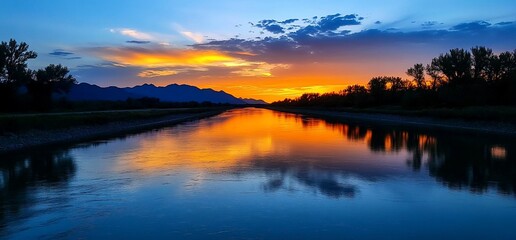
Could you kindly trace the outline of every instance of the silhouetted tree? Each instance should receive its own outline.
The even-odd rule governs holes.
[[[384,77],[373,77],[368,83],[368,88],[371,95],[376,103],[380,103],[384,100],[387,88],[387,82]]]
[[[505,105],[516,105],[516,52],[503,52],[497,55],[489,48],[477,46],[471,49],[472,53],[463,49],[453,49],[432,59],[431,63],[424,66],[420,63],[414,65],[407,70],[406,74],[413,77],[413,82],[397,77],[382,76],[371,78],[366,87],[358,85],[349,86],[338,94],[333,93],[321,94],[307,94],[295,99],[288,99],[274,103],[280,105],[313,106],[374,106],[390,104],[413,108],[444,106],[455,107],[490,104]],[[427,83],[425,79],[425,72],[432,79]]]
[[[368,91],[366,87],[359,85],[351,85],[346,88],[346,89],[342,91],[342,95],[344,99],[343,101],[348,103],[347,106],[353,106],[362,107],[368,105],[369,103]]]
[[[407,90],[410,85],[411,84],[407,81],[406,81],[399,77],[384,77],[384,81],[387,82],[387,85],[390,92],[396,93],[400,92],[404,90]]]
[[[463,84],[467,84],[471,79],[471,73],[472,65],[471,54],[467,50],[461,49],[452,49],[447,54],[442,54],[438,57],[433,59],[432,64],[441,72],[445,75],[449,84],[458,85]]]
[[[28,50],[29,45],[22,41],[19,45],[14,39],[10,39],[9,43],[5,42],[1,42],[0,49],[0,82],[15,83],[21,84],[30,74],[26,63],[29,59],[33,59],[37,57],[36,53]]]
[[[435,90],[444,83],[443,77],[439,70],[439,69],[436,65],[432,64],[427,64],[425,68],[426,72],[426,74],[430,76],[432,80],[431,83],[431,89],[434,90]]]
[[[497,74],[496,81],[494,81],[494,91],[496,95],[496,102],[499,104],[511,104],[516,105],[516,49],[512,52],[506,52],[500,53],[498,57],[499,65],[499,70]]]
[[[426,89],[426,85],[425,78],[424,73],[425,75],[425,69],[423,66],[423,64],[415,64],[415,65],[407,70],[406,74],[412,77],[415,85],[418,89]]]
[[[36,77],[27,85],[29,93],[31,96],[36,110],[47,110],[51,108],[52,102],[52,92],[60,93],[64,93],[68,92],[71,86],[76,83],[76,79],[69,74],[69,70],[61,65],[57,65],[51,64],[45,68],[38,70],[35,74]]]
[[[484,47],[480,47],[478,46],[471,49],[473,57],[473,66],[474,68],[473,73],[473,77],[475,80],[486,81],[492,81],[494,72],[496,72],[495,67],[496,58],[493,54],[491,49]]]
[[[302,105],[306,105],[310,106],[311,105],[315,105],[316,102],[320,95],[319,93],[305,93],[300,97],[296,100]]]
[[[22,41],[19,45],[13,38],[8,42],[1,42],[0,47],[0,110],[12,110],[16,107],[17,99],[16,99],[19,87],[28,82],[32,76],[32,72],[27,67],[27,61],[37,57],[36,53],[28,50],[29,46]]]

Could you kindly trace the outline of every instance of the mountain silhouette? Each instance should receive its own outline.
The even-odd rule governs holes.
[[[248,104],[269,104],[263,100],[259,99],[247,98],[239,98]]]
[[[146,84],[130,87],[121,88],[112,86],[110,87],[99,87],[99,86],[86,83],[81,83],[72,86],[68,94],[64,95],[71,101],[93,101],[97,100],[112,101],[124,101],[129,98],[137,98],[148,97],[157,98],[164,102],[207,102],[218,103],[241,104],[267,104],[263,100],[259,100],[246,98],[238,98],[223,91],[216,91],[212,89],[201,89],[196,86],[172,84],[167,86],[161,87],[150,84]]]

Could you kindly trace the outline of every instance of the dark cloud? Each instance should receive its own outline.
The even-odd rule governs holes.
[[[282,21],[273,20],[273,19],[262,20],[255,24],[250,22],[252,26],[260,28],[274,34],[278,34],[293,33],[297,31],[296,35],[304,36],[302,35],[327,34],[334,34],[333,31],[335,31],[342,27],[346,26],[359,25],[364,18],[360,17],[356,14],[341,15],[340,12],[336,14],[330,15],[319,18],[315,16],[311,19],[307,18],[300,20],[304,23],[303,26],[295,23],[300,19],[289,19]]]
[[[298,19],[289,19],[285,20],[277,23],[284,24],[290,24],[294,22],[300,20]]]
[[[75,60],[83,58],[78,56],[73,56],[75,53],[59,49],[57,49],[52,52],[48,54],[54,56],[64,59],[69,60]]]
[[[270,24],[272,25],[268,25],[264,27],[264,29],[272,33],[277,34],[284,33],[284,31],[283,27],[280,26],[276,24]]]
[[[255,24],[253,26],[261,28],[275,34],[285,33],[283,27],[279,25],[280,23],[275,20],[262,20]]]
[[[503,25],[501,26],[505,25],[509,25],[514,23],[512,22],[498,22],[500,23],[496,23],[496,25]]]
[[[416,55],[422,60],[433,57],[449,49],[459,47],[468,48],[478,45],[483,45],[495,49],[503,50],[514,49],[516,40],[516,24],[498,25],[496,27],[486,22],[479,21],[471,23],[460,24],[452,29],[423,29],[416,31],[403,31],[399,29],[367,29],[359,32],[341,31],[321,31],[319,20],[314,24],[309,24],[291,32],[287,32],[274,37],[267,37],[259,39],[234,39],[213,41],[203,44],[192,45],[194,48],[207,49],[216,49],[224,51],[238,52],[240,51],[254,53],[244,58],[254,61],[263,61],[271,63],[330,62],[353,61],[370,58],[374,61],[383,61],[394,56],[408,60],[407,54]],[[484,33],[480,35],[471,29],[480,29]],[[328,19],[334,19],[333,15]],[[334,26],[328,29],[334,29]]]
[[[436,21],[427,21],[421,24],[421,26],[425,28],[428,28],[438,24]]]
[[[482,30],[487,28],[492,25],[491,24],[485,21],[474,21],[476,22],[463,23],[456,25],[451,28],[452,30],[463,31],[475,31]]]
[[[322,17],[320,21],[319,20],[318,25],[321,31],[333,31],[343,26],[355,25],[359,25],[360,23],[359,21],[364,18],[358,18],[358,14],[351,14],[343,16],[340,14],[336,14],[332,15],[329,15],[325,17]]]
[[[63,50],[57,49],[52,52],[48,54],[50,55],[64,57],[75,54],[72,52],[65,51]]]
[[[149,44],[150,42],[151,41],[146,41],[132,40],[128,40],[130,41],[126,41],[126,43],[139,44]]]

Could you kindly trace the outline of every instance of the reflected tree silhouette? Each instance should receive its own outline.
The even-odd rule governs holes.
[[[76,171],[76,166],[73,157],[65,150],[50,151],[41,150],[25,154],[21,154],[2,156],[2,161],[0,163],[0,230],[5,226],[5,220],[20,217],[21,211],[34,203],[35,193],[34,188],[55,187],[59,187],[64,184],[73,177]]]
[[[468,189],[473,192],[481,193],[495,187],[500,193],[516,195],[516,144],[509,141],[503,141],[498,138],[469,136],[465,135],[443,135],[437,132],[431,133],[412,130],[394,129],[387,129],[380,127],[365,127],[357,125],[344,124],[327,121],[326,124],[335,129],[336,125],[346,125],[342,128],[342,134],[348,139],[354,141],[367,141],[372,152],[397,152],[405,150],[411,154],[411,158],[407,160],[407,165],[415,171],[420,171],[424,165],[428,168],[429,174],[445,185],[453,189]]]
[[[274,116],[285,119],[294,118],[304,128],[314,128],[324,126],[340,133],[348,140],[366,143],[372,152],[398,153],[404,151],[408,153],[407,166],[417,172],[425,171],[444,185],[452,189],[465,189],[478,194],[493,189],[502,194],[516,195],[516,144],[503,138],[445,133],[428,130],[407,129],[384,126],[369,126],[356,123],[343,123],[330,119],[323,120],[294,114],[287,114],[276,112]],[[356,173],[346,165],[330,165],[321,159],[314,159],[310,162],[298,159],[294,161],[287,159],[268,159],[255,161],[253,166],[268,173],[270,177],[268,181],[262,185],[264,191],[271,192],[289,188],[288,179],[292,179],[304,186],[311,188],[324,195],[337,198],[342,197],[353,197],[358,192],[357,188],[338,177]],[[363,177],[374,180],[375,176],[368,176],[357,173]]]
[[[288,161],[284,159],[274,159],[272,162],[270,158],[263,161],[258,161],[254,162],[253,170],[266,172],[268,176],[268,180],[262,185],[262,189],[266,192],[275,192],[281,190],[293,190],[288,182],[290,179],[323,195],[328,197],[335,198],[347,197],[350,198],[355,196],[357,192],[357,187],[349,183],[343,182],[339,177],[346,174],[340,169],[335,169],[330,171],[326,168],[321,168],[305,161]]]

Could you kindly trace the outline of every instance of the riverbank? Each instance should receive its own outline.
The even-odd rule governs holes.
[[[364,113],[357,111],[334,110],[324,109],[306,108],[284,107],[267,106],[263,108],[272,110],[316,117],[347,122],[374,124],[378,125],[399,126],[414,128],[421,128],[460,132],[475,133],[500,135],[516,137],[516,123],[497,121],[492,121],[474,120],[470,121],[461,119],[451,118],[444,118],[425,116],[411,116],[383,113]]]
[[[36,114],[14,115],[3,115],[4,120],[8,117],[13,124],[13,131],[8,131],[4,130],[0,135],[0,153],[19,151],[30,148],[67,143],[74,143],[106,137],[114,136],[126,133],[161,127],[212,116],[222,113],[229,108],[201,108],[197,109],[144,110],[105,111],[101,112],[82,112],[59,114]],[[42,124],[51,122],[54,121],[52,125],[45,126]],[[10,122],[6,120],[3,124],[4,128]],[[71,125],[75,120],[76,125]]]

